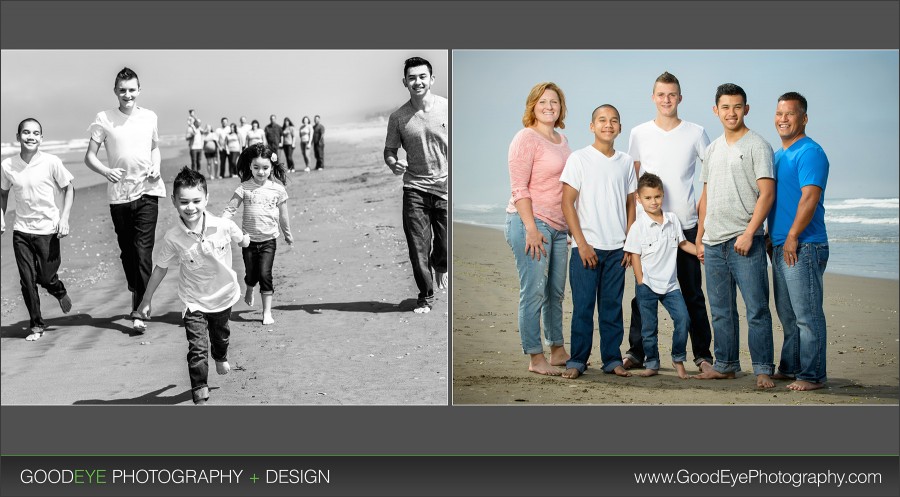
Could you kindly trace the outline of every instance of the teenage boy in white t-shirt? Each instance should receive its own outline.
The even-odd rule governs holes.
[[[227,355],[230,334],[229,321],[232,307],[241,297],[236,273],[232,268],[231,242],[237,243],[242,247],[250,246],[250,238],[232,220],[216,217],[206,212],[208,193],[206,181],[202,174],[184,167],[174,180],[172,201],[179,214],[179,222],[165,233],[155,260],[156,264],[143,299],[138,308],[143,318],[148,319],[153,295],[170,267],[179,267],[178,295],[185,307],[182,314],[189,345],[187,360],[194,404],[205,404],[209,396],[208,378],[208,355],[212,355],[218,374],[227,374],[230,370]]]
[[[28,341],[38,340],[43,336],[46,327],[41,315],[38,285],[44,288],[57,299],[64,313],[71,311],[72,303],[63,282],[59,280],[57,272],[61,261],[59,239],[69,235],[68,219],[74,197],[73,176],[64,166],[60,159],[54,155],[38,151],[42,140],[42,126],[36,119],[28,118],[19,123],[16,138],[20,146],[20,154],[3,160],[0,166],[0,209],[5,217],[9,193],[12,188],[17,200],[16,217],[13,227],[13,249],[19,272],[23,297],[30,316]],[[57,197],[63,196],[62,209],[58,207]],[[3,222],[2,231],[6,230]]]
[[[652,98],[657,110],[656,118],[633,128],[630,133],[628,153],[634,159],[638,177],[647,172],[658,175],[666,188],[662,210],[676,215],[683,229],[684,237],[693,242],[697,234],[697,196],[694,189],[695,172],[710,141],[703,127],[681,119],[678,115],[678,107],[682,100],[680,83],[674,75],[664,71],[654,82]],[[703,364],[711,365],[713,361],[710,349],[712,333],[702,286],[701,264],[697,257],[680,250],[676,257],[677,276],[690,319],[690,329],[689,334],[695,363],[699,369]],[[626,352],[624,362],[626,369],[639,366],[644,360],[641,313],[635,296],[631,303],[631,323],[629,333],[630,349]],[[640,204],[636,207],[639,214],[641,210]]]
[[[686,380],[689,376],[683,365],[686,355],[686,346],[690,324],[688,310],[682,295],[677,277],[676,261],[679,248],[696,257],[696,246],[685,238],[680,221],[675,213],[663,211],[664,196],[663,183],[659,177],[652,173],[645,173],[638,181],[637,196],[642,209],[638,213],[625,242],[625,251],[631,254],[632,264],[636,280],[635,292],[642,323],[643,349],[646,355],[644,362],[645,370],[639,374],[645,377],[657,375],[660,365],[658,346],[658,301],[662,303],[672,318],[674,325],[672,352],[673,365],[679,377]]]
[[[132,295],[130,318],[135,332],[141,334],[147,329],[136,308],[142,299],[152,270],[152,256],[158,212],[158,199],[165,196],[165,186],[160,177],[161,158],[158,143],[157,117],[154,112],[136,105],[141,89],[138,75],[126,66],[116,76],[113,89],[118,101],[118,108],[99,112],[89,128],[91,137],[84,161],[90,169],[106,178],[109,182],[107,191],[111,215],[116,234],[128,288]],[[109,166],[102,164],[97,155],[101,144],[105,144]]]
[[[573,315],[571,325],[571,356],[567,363],[563,378],[575,379],[585,372],[592,345],[594,310],[598,306],[601,359],[603,371],[621,376],[631,376],[623,366],[620,348],[624,334],[622,304],[625,270],[630,264],[630,256],[623,251],[626,235],[634,220],[635,210],[633,195],[636,188],[636,175],[631,157],[614,149],[615,138],[621,133],[620,115],[616,108],[607,103],[593,110],[590,128],[595,137],[594,144],[571,153],[559,180],[563,183],[562,208],[573,244],[570,262],[570,280],[573,302]]]

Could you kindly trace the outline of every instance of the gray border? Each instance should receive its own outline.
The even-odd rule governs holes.
[[[0,406],[1,454],[419,454],[549,453],[706,454],[898,454],[898,406],[771,407],[767,406],[651,407],[644,406],[546,407],[213,407],[203,415],[172,407],[32,407]],[[0,47],[5,49],[66,48],[132,49],[151,48],[320,48],[407,48],[410,44],[454,48],[550,48],[883,49],[898,49],[897,0],[886,1],[628,2],[404,2],[255,2],[254,12],[271,12],[269,19],[255,14],[251,29],[245,2],[47,2],[0,1]],[[532,35],[533,27],[542,22],[560,26],[552,38],[539,39]],[[659,33],[676,26],[678,39],[663,38]],[[121,24],[123,13],[142,19],[140,23]],[[248,36],[224,36],[238,29]],[[574,439],[571,426],[583,426]],[[536,451],[534,440],[546,438]]]

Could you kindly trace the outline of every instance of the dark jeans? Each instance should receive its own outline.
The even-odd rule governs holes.
[[[686,359],[686,344],[690,326],[687,309],[680,291],[675,290],[665,294],[657,294],[646,285],[642,284],[636,286],[635,292],[643,319],[643,344],[646,355],[644,366],[648,369],[657,370],[661,367],[658,346],[658,305],[660,301],[669,313],[674,325],[672,341],[672,361],[680,363]]]
[[[419,290],[418,304],[432,304],[434,297],[434,284],[431,271],[447,273],[447,225],[448,221],[447,200],[433,194],[404,187],[403,194],[403,227],[406,238],[415,281]]]
[[[201,171],[202,149],[190,149],[191,169],[195,171]]]
[[[55,234],[41,235],[13,231],[13,248],[18,268],[23,298],[30,317],[30,328],[45,326],[41,313],[38,285],[42,286],[53,296],[58,299],[63,298],[67,293],[65,286],[58,278],[57,272],[61,261],[59,240]]]
[[[324,169],[325,163],[324,141],[318,141],[313,144],[314,155],[316,160],[316,164],[315,169]]]
[[[231,313],[230,306],[228,309],[214,313],[206,313],[199,311],[186,311],[183,320],[185,326],[188,343],[187,364],[194,401],[199,400],[196,396],[201,388],[207,387],[208,369],[208,356],[211,355],[214,361],[221,362],[227,361],[227,354],[230,334],[229,321]]]
[[[128,203],[110,205],[110,210],[117,237],[118,244],[121,252],[120,256],[123,266],[129,291],[132,292],[132,317],[138,317],[136,310],[144,295],[152,270],[152,256],[155,240],[155,235],[158,213],[158,197],[145,195],[140,198]]]
[[[702,281],[701,264],[697,257],[678,249],[677,258],[677,277],[685,303],[687,307],[691,325],[689,331],[690,340],[695,364],[699,365],[704,359],[712,365],[713,359],[710,349],[712,334],[705,298],[702,288]],[[630,348],[625,354],[636,363],[643,363],[645,355],[641,333],[642,323],[637,300],[633,298],[631,302],[631,322],[629,330],[629,342]],[[697,227],[683,230],[685,238],[692,243],[696,241]]]
[[[286,159],[287,167],[289,171],[293,171],[295,167],[293,156],[293,152],[294,148],[293,145],[287,145],[287,144],[283,146],[284,154]]]
[[[237,176],[237,165],[239,157],[241,152],[230,152],[228,156],[230,176]]]
[[[261,294],[274,294],[274,289],[272,275],[272,268],[277,246],[275,238],[261,242],[255,242],[251,241],[249,246],[242,248],[242,254],[245,266],[245,276],[244,281],[247,287],[254,287],[259,282]]]
[[[219,162],[220,172],[219,176],[224,178],[226,169],[226,164],[230,158],[229,153],[225,150],[218,150],[218,158]]]

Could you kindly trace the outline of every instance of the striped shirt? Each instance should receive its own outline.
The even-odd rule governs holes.
[[[257,185],[252,178],[241,183],[237,188],[234,195],[223,213],[223,217],[230,218],[234,216],[239,206],[243,203],[242,229],[250,235],[251,242],[260,242],[276,238],[280,235],[279,222],[279,206],[289,198],[284,186],[277,182],[268,179],[263,185]]]

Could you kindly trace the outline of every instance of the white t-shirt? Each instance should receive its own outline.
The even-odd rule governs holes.
[[[177,224],[166,232],[154,258],[154,264],[165,269],[180,265],[178,295],[189,311],[197,311],[209,313],[222,311],[234,305],[241,297],[236,272],[232,268],[232,257],[231,242],[237,243],[243,240],[245,235],[233,221],[216,217],[206,212],[197,233],[190,231],[179,217]]]
[[[0,187],[4,190],[12,190],[16,197],[16,216],[13,229],[25,233],[43,235],[56,234],[63,200],[63,189],[71,183],[73,176],[64,166],[62,162],[57,156],[39,151],[28,164],[17,154],[0,162]]]
[[[109,183],[107,190],[109,203],[114,204],[128,203],[146,195],[166,197],[165,186],[157,170],[153,180],[148,179],[152,169],[151,150],[159,140],[157,125],[157,115],[152,111],[136,106],[130,115],[123,114],[118,108],[99,112],[89,128],[93,142],[105,144],[110,168],[121,168],[126,172],[118,183]]]
[[[242,147],[247,146],[247,136],[249,132],[252,128],[252,125],[248,124],[243,125],[238,127],[238,134],[240,138]]]
[[[615,250],[623,247],[626,237],[627,219],[626,202],[633,201],[631,196],[636,188],[636,175],[633,164],[633,159],[627,154],[617,151],[610,159],[591,145],[573,152],[568,158],[559,181],[569,185],[580,192],[576,204],[576,211],[585,240],[595,249],[604,250]],[[573,239],[572,246],[577,246]]]
[[[682,227],[676,215],[671,212],[663,212],[663,223],[659,224],[642,211],[638,213],[626,239],[624,250],[631,253],[639,254],[643,273],[643,283],[657,294],[666,294],[680,288],[677,278],[677,259],[678,245],[685,240]]]
[[[677,216],[683,227],[687,229],[695,227],[698,221],[697,206],[697,196],[694,187],[694,178],[697,162],[701,160],[710,141],[702,126],[682,120],[678,126],[668,131],[663,130],[653,121],[648,121],[633,128],[630,135],[628,153],[636,162],[640,162],[639,176],[647,172],[658,175],[663,182],[665,194],[662,207],[664,212],[672,212]],[[637,202],[637,213],[643,212],[642,206]]]

